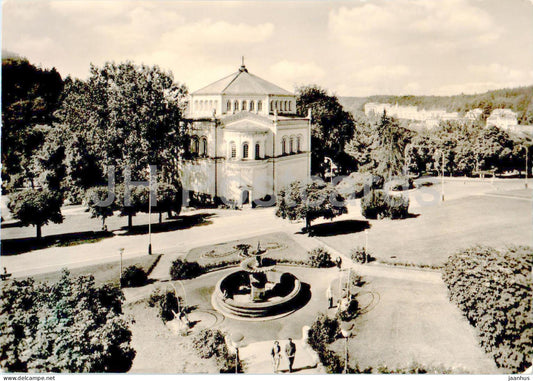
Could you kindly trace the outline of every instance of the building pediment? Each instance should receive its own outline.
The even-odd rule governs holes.
[[[266,133],[270,131],[271,122],[267,119],[265,124],[265,121],[259,120],[252,118],[244,118],[228,123],[224,123],[224,127],[226,131],[244,132],[253,133]]]

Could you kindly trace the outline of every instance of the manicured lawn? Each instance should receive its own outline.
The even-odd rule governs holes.
[[[378,277],[364,277],[366,283],[360,291],[359,301],[364,313],[356,319],[354,335],[349,342],[350,365],[358,364],[360,368],[372,367],[376,368],[380,365],[385,365],[390,369],[405,367],[414,362],[426,367],[437,366],[450,369],[455,373],[477,373],[482,374],[499,373],[493,361],[478,345],[474,330],[456,307],[449,302],[444,284],[435,284]],[[330,347],[344,357],[344,339],[339,339]]]
[[[447,258],[458,250],[478,244],[499,247],[511,245],[531,245],[533,234],[531,227],[532,204],[530,199],[516,197],[513,193],[505,193],[505,197],[484,195],[451,200],[442,203],[412,208],[409,211],[419,216],[402,220],[370,220],[370,229],[367,229],[369,250],[375,258],[389,262],[412,263],[420,265],[441,266]],[[322,241],[345,254],[349,254],[351,249],[358,246],[364,246],[366,234],[362,231],[348,234],[317,237]]]
[[[93,275],[95,279],[96,284],[100,284],[111,283],[118,286],[119,282],[120,268],[120,261],[119,261],[77,268],[69,270],[73,277],[84,275]],[[147,255],[141,257],[125,259],[123,261],[123,269],[129,266],[136,265],[142,268],[146,271],[151,271],[159,259],[161,255]],[[55,282],[61,278],[61,271],[58,272],[51,272],[32,276],[32,278],[38,282]]]
[[[261,248],[267,250],[264,255],[269,258],[302,261],[308,258],[307,252],[300,246],[295,243],[289,236],[284,233],[273,233],[235,241],[213,245],[206,246],[193,249],[187,254],[186,261],[196,261],[203,266],[223,262],[240,261],[244,259],[234,247],[239,244],[247,244],[251,245],[250,252],[257,250],[258,244],[260,244]]]

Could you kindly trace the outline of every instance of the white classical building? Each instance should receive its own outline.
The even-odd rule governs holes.
[[[180,170],[183,187],[193,196],[210,200],[220,199],[224,202],[231,202],[240,205],[262,204],[258,199],[270,200],[268,196],[275,195],[283,188],[297,180],[304,182],[310,179],[310,115],[301,118],[296,115],[296,99],[295,95],[250,73],[243,64],[238,71],[191,94],[187,121],[191,137],[190,157],[180,163]]]

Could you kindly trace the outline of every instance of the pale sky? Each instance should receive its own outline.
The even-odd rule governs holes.
[[[132,61],[161,67],[172,72],[176,81],[185,84],[193,91],[238,70],[242,54],[250,72],[292,91],[296,85],[316,83],[341,96],[364,96],[378,94],[446,95],[481,92],[492,89],[533,84],[533,0],[364,0],[342,1],[193,1],[56,1],[4,0],[2,4],[2,49],[27,57],[33,63],[47,68],[56,67],[63,77],[69,75],[87,79],[90,62],[100,66],[107,61]]]

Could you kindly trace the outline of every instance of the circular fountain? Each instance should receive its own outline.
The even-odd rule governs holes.
[[[241,262],[241,270],[232,273],[221,279],[217,284],[212,296],[212,303],[215,309],[228,317],[243,320],[264,319],[273,319],[288,315],[302,306],[297,302],[302,290],[302,285],[298,278],[291,273],[278,271],[273,260],[259,256],[248,258]]]

